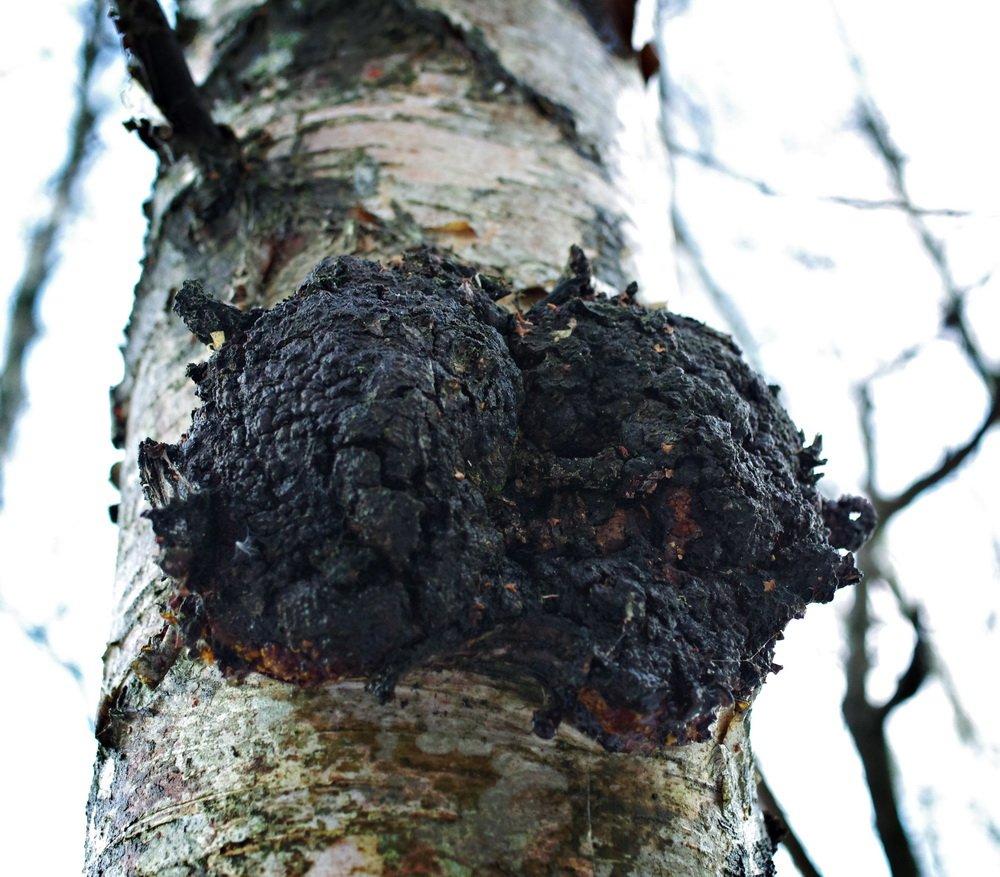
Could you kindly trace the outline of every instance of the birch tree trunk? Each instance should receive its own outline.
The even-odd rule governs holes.
[[[630,181],[628,144],[636,140],[618,117],[621,105],[640,102],[642,83],[635,65],[609,53],[576,5],[565,0],[415,0],[399,1],[185,2],[188,59],[212,104],[213,118],[233,129],[254,181],[221,206],[206,195],[205,169],[161,141],[165,160],[147,208],[150,229],[125,350],[126,378],[113,397],[123,448],[116,614],[107,653],[101,739],[89,811],[86,872],[93,875],[586,874],[686,875],[770,873],[770,847],[756,799],[746,717],[739,706],[724,710],[709,740],[642,753],[612,753],[566,723],[548,740],[531,733],[538,691],[466,670],[414,670],[400,679],[394,699],[382,705],[355,679],[304,687],[253,673],[238,681],[224,678],[214,663],[183,655],[158,671],[150,644],[161,638],[168,583],[160,571],[135,459],[142,438],[178,439],[196,403],[184,367],[206,354],[168,309],[183,281],[194,276],[239,307],[267,306],[286,296],[322,258],[347,252],[385,261],[417,243],[443,245],[522,289],[556,282],[572,242],[585,246],[599,279],[619,289],[636,275],[642,233],[633,220],[637,197],[667,205],[652,137],[642,159],[647,191],[638,195]]]

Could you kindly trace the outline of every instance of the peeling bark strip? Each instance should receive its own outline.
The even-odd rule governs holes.
[[[147,250],[125,348],[125,380],[114,392],[116,441],[122,446],[119,559],[85,865],[88,875],[520,874],[753,875],[770,873],[770,848],[756,801],[745,711],[784,621],[852,577],[850,565],[828,544],[810,473],[817,459],[727,339],[690,320],[600,296],[582,251],[562,275],[566,244],[582,240],[599,279],[621,288],[635,270],[619,106],[643,89],[633,63],[608,52],[573,0],[186,0],[182,5],[187,57],[212,122],[232,132],[239,166],[218,170],[193,150],[166,150],[150,204]],[[854,504],[827,508],[829,525],[852,540]],[[494,298],[544,302],[516,318],[497,308]],[[190,332],[217,352],[185,371],[201,352]],[[387,703],[361,689],[364,676],[385,696]],[[451,248],[446,258],[420,245]]]
[[[748,702],[769,672],[773,645],[788,620],[856,578],[853,560],[831,547],[815,488],[816,447],[807,450],[768,387],[744,365],[732,341],[695,321],[595,294],[587,260],[578,249],[565,282],[524,316],[504,314],[487,295],[479,272],[421,249],[392,269],[348,257],[320,264],[294,296],[269,311],[242,312],[215,303],[186,286],[174,303],[199,338],[222,348],[206,363],[189,369],[204,403],[180,445],[143,442],[139,461],[164,570],[204,603],[204,618],[188,645],[197,653],[211,652],[228,669],[250,669],[300,684],[362,675],[387,699],[398,675],[420,665],[464,666],[541,683],[547,699],[535,712],[535,733],[550,738],[563,717],[613,750],[655,751],[667,743],[706,739],[720,707]]]

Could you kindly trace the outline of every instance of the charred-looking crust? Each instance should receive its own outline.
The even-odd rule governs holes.
[[[219,348],[207,363],[189,369],[203,403],[179,444],[142,443],[141,471],[164,570],[200,601],[198,630],[187,624],[186,637],[204,639],[225,669],[257,671],[302,685],[347,675],[368,677],[389,692],[395,675],[416,664],[463,665],[540,683],[547,696],[536,715],[535,732],[549,735],[563,718],[612,748],[637,749],[704,738],[719,707],[750,698],[770,670],[773,644],[789,620],[857,578],[852,557],[833,546],[856,547],[872,523],[866,503],[851,498],[826,522],[816,489],[819,444],[807,447],[770,390],[743,362],[733,341],[693,320],[594,293],[583,254],[574,250],[570,274],[551,297],[523,316],[511,317],[492,302],[506,290],[434,252],[421,249],[391,268],[349,257],[321,263],[295,295],[270,310],[229,313],[192,286],[176,305],[195,332]]]

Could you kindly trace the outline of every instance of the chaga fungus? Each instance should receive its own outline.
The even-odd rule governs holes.
[[[210,300],[196,284],[186,284],[174,307],[198,336],[218,349],[206,363],[189,368],[202,404],[178,445],[143,442],[139,465],[164,568],[199,605],[199,636],[226,670],[253,670],[302,685],[347,676],[367,677],[388,696],[396,676],[414,665],[463,666],[541,684],[534,731],[548,736],[564,718],[612,749],[643,750],[705,737],[719,707],[749,699],[771,669],[772,646],[789,620],[858,578],[851,555],[873,523],[867,503],[850,497],[825,508],[815,488],[819,446],[804,443],[768,386],[744,364],[733,341],[696,321],[595,292],[583,253],[574,247],[567,275],[547,299],[515,318],[493,303],[510,290],[431,250],[414,251],[390,268],[348,257],[322,262],[292,297],[268,310],[238,311]]]

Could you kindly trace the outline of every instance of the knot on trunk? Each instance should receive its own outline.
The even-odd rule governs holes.
[[[650,750],[665,743],[703,739],[720,707],[749,700],[770,670],[773,645],[788,620],[857,578],[852,557],[834,547],[858,542],[838,532],[832,545],[814,484],[819,445],[807,448],[769,387],[745,365],[733,341],[696,321],[596,293],[579,250],[559,292],[524,314],[510,315],[493,303],[509,291],[469,266],[422,249],[388,267],[348,257],[322,262],[293,296],[271,309],[233,315],[201,295],[185,294],[179,310],[195,332],[218,349],[207,363],[189,369],[203,402],[178,445],[142,444],[140,467],[164,569],[203,602],[201,637],[224,669],[257,671],[302,685],[345,676],[365,676],[387,697],[397,676],[413,665],[466,666],[540,684],[545,695],[535,718],[535,732],[548,736],[564,718],[613,749]]]

